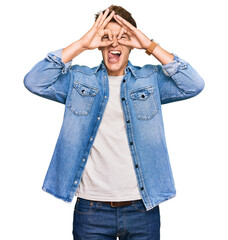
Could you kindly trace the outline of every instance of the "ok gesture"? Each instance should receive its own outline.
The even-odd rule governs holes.
[[[92,28],[80,39],[84,48],[87,49],[94,49],[100,47],[105,47],[110,45],[113,43],[112,38],[112,34],[110,30],[108,29],[104,29],[109,22],[113,17],[115,13],[113,10],[110,15],[107,18],[108,12],[109,14],[109,9],[106,9],[106,10],[103,15],[102,11],[99,15]],[[102,37],[105,35],[108,35],[108,41],[102,41]]]
[[[124,45],[139,49],[147,49],[149,46],[151,42],[151,40],[144,34],[142,32],[127,21],[118,15],[114,15],[114,19],[116,20],[118,24],[122,26],[122,30],[117,38],[119,43]],[[121,39],[121,35],[124,33],[126,33],[130,38],[131,39],[124,38],[126,39]]]

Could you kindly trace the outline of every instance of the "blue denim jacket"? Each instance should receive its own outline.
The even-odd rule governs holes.
[[[204,89],[204,81],[188,62],[174,54],[174,61],[165,65],[146,65],[142,67],[134,66],[128,62],[120,88],[120,98],[126,126],[126,133],[140,193],[144,204],[148,211],[162,202],[175,196],[176,192],[165,137],[161,105],[172,102],[187,99],[196,96]],[[46,57],[35,65],[26,75],[24,79],[24,84],[27,89],[36,95],[65,104],[64,118],[54,151],[42,188],[43,190],[64,201],[71,203],[77,189],[98,129],[102,119],[105,108],[109,98],[109,85],[107,71],[103,59],[99,66],[93,68],[77,65],[71,65],[72,61],[64,64],[61,60],[61,49],[48,53]]]

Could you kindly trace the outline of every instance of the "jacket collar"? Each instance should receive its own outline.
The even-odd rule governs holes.
[[[128,64],[126,68],[125,69],[125,74],[127,70],[130,70],[135,77],[136,77],[136,75],[134,71],[134,67],[128,59]],[[100,69],[106,69],[106,67],[104,63],[104,60],[102,60],[99,66],[95,69],[95,73],[98,73],[96,72]]]

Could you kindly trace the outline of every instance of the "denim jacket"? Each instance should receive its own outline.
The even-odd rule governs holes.
[[[132,65],[130,61],[125,69],[124,76],[120,86],[120,98],[126,126],[126,132],[140,194],[147,211],[151,209],[160,203],[175,196],[176,191],[167,148],[164,129],[161,105],[194,97],[204,89],[204,81],[191,65],[173,53],[174,61],[165,65],[146,65],[142,67]],[[98,67],[91,68],[86,66],[72,65],[72,61],[64,64],[61,60],[62,49],[48,53],[46,57],[35,65],[25,76],[24,84],[27,89],[36,95],[65,104],[64,117],[52,158],[43,183],[42,189],[56,197],[67,202],[72,202],[81,179],[82,174],[104,113],[105,108],[109,98],[109,85],[107,72],[103,59]]]

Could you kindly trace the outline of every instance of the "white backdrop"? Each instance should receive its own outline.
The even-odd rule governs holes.
[[[84,35],[93,26],[94,14],[112,4],[121,5],[131,12],[137,23],[139,29],[149,37],[157,40],[163,48],[178,55],[189,62],[199,73],[205,81],[205,88],[198,96],[184,101],[163,105],[163,114],[168,148],[177,190],[177,197],[160,204],[161,218],[161,240],[168,240],[216,239],[223,240],[228,239],[227,226],[228,203],[227,186],[228,181],[227,168],[227,137],[228,133],[227,96],[228,81],[227,72],[227,45],[228,39],[225,0],[209,1],[192,0],[188,1],[174,0],[152,1],[148,0],[134,1],[102,0],[98,1],[48,0],[31,1],[27,0],[15,1],[1,3],[1,74],[1,139],[0,180],[1,198],[0,211],[1,225],[0,238],[5,240],[12,239],[36,240],[43,239],[67,240],[72,238],[72,231],[73,211],[75,200],[70,204],[56,198],[41,190],[43,182],[59,133],[63,118],[64,105],[32,94],[24,87],[23,78],[28,71],[49,52],[67,46]],[[74,60],[73,64],[96,66],[101,62],[101,53],[97,50],[84,52]],[[133,50],[130,59],[133,64],[142,66],[147,63],[156,64],[160,63],[152,56],[146,55],[143,50]]]

